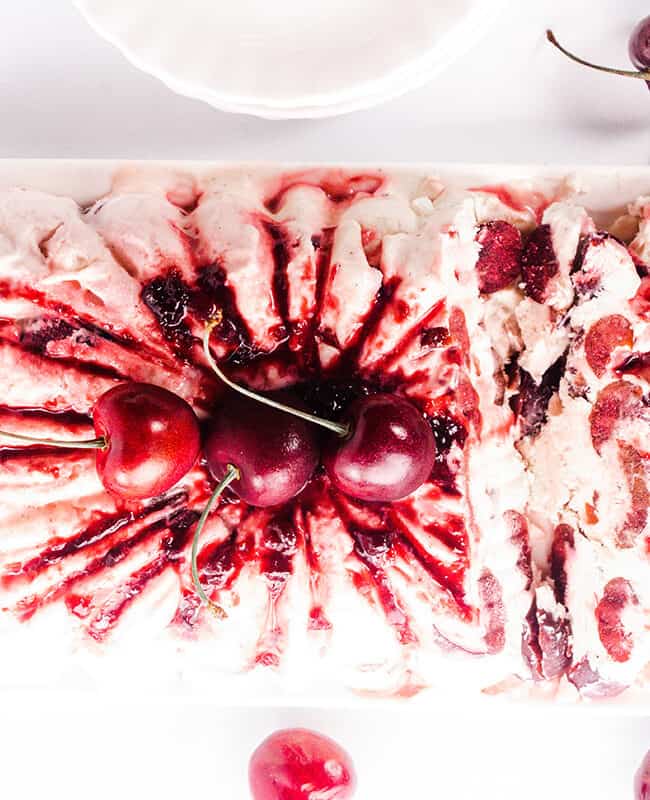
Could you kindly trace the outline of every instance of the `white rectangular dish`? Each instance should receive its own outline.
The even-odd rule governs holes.
[[[573,704],[580,697],[563,673],[586,663],[589,685],[606,708],[625,708],[630,714],[647,710],[644,688],[647,634],[630,644],[628,624],[643,632],[648,611],[644,594],[628,581],[643,583],[648,496],[639,489],[648,454],[627,430],[614,436],[627,452],[611,507],[618,508],[619,496],[635,495],[633,511],[643,517],[633,545],[610,546],[597,515],[599,495],[610,485],[587,477],[594,504],[584,503],[582,486],[544,520],[546,499],[550,503],[564,495],[553,483],[573,480],[575,466],[555,444],[588,416],[593,421],[599,395],[618,377],[623,360],[645,350],[645,310],[622,320],[623,330],[594,369],[594,357],[585,356],[596,376],[582,398],[587,404],[566,429],[552,419],[576,401],[575,379],[584,359],[584,334],[597,324],[595,315],[608,319],[626,313],[644,270],[641,243],[634,252],[636,263],[616,239],[607,239],[603,258],[601,230],[614,230],[629,242],[642,235],[644,204],[627,209],[650,190],[650,168],[556,168],[494,165],[389,165],[387,168],[278,165],[227,165],[202,162],[0,161],[0,282],[3,286],[3,340],[12,353],[22,346],[20,362],[5,358],[4,371],[12,393],[34,394],[22,387],[15,371],[31,369],[47,385],[47,371],[79,359],[79,349],[64,350],[64,343],[72,337],[76,348],[110,348],[110,367],[116,373],[126,363],[118,359],[135,346],[118,324],[107,334],[114,267],[150,310],[158,301],[144,294],[180,273],[183,310],[171,334],[149,342],[158,354],[176,335],[180,323],[195,316],[188,324],[195,337],[200,317],[187,298],[197,291],[186,276],[207,266],[223,271],[229,289],[249,330],[245,344],[256,351],[251,361],[231,363],[262,390],[310,380],[266,358],[276,353],[265,337],[276,335],[275,314],[281,314],[283,348],[290,339],[285,328],[302,335],[301,323],[317,317],[292,283],[306,259],[322,277],[312,274],[310,290],[318,302],[318,359],[327,383],[340,356],[355,349],[364,382],[374,387],[381,372],[382,390],[403,391],[436,418],[443,394],[473,391],[479,397],[473,410],[464,411],[467,431],[452,458],[469,489],[417,494],[414,508],[390,510],[391,526],[399,516],[411,533],[427,513],[436,522],[463,516],[470,545],[436,541],[417,551],[418,570],[434,557],[447,567],[455,548],[466,558],[459,598],[449,575],[436,617],[428,619],[428,588],[405,549],[388,570],[398,589],[382,595],[388,584],[380,556],[368,551],[368,529],[358,532],[357,509],[346,506],[354,543],[349,554],[360,556],[350,574],[355,593],[343,587],[339,573],[325,594],[329,604],[324,622],[305,609],[305,598],[296,589],[276,619],[275,590],[260,573],[248,577],[262,630],[254,659],[240,650],[250,624],[240,590],[229,597],[231,624],[223,638],[217,626],[181,637],[147,636],[147,620],[163,628],[180,610],[168,600],[168,584],[141,592],[128,571],[118,585],[105,578],[95,593],[77,593],[89,574],[79,575],[60,556],[72,531],[58,531],[53,504],[44,521],[50,532],[41,538],[17,510],[0,529],[11,544],[0,547],[5,612],[0,631],[10,654],[0,669],[0,687],[77,689],[206,697],[225,705],[345,705],[417,697],[412,702],[447,704],[456,696],[505,696]],[[522,283],[518,272],[508,284],[487,288],[470,275],[489,248],[485,238],[495,220],[523,233],[523,253],[541,227],[550,230],[559,265],[552,294],[535,282],[548,259],[531,264],[531,252],[517,257],[529,267]],[[543,565],[554,557],[550,552],[553,530],[574,521],[579,545],[563,543],[563,547],[589,553],[577,561],[561,600],[556,589],[561,581]],[[561,402],[562,386],[554,385],[533,431],[525,429],[521,368],[542,387],[548,371],[560,362],[567,395]],[[128,632],[104,641],[98,608],[117,609],[116,600],[139,598]],[[557,672],[538,638],[553,614],[573,625]],[[191,372],[205,367],[185,351],[176,375],[160,360],[160,372],[179,393],[198,380]],[[106,369],[108,355],[97,360],[85,353],[84,400],[94,396],[95,382],[116,380]],[[73,379],[64,375],[56,402],[47,397],[46,414],[71,413],[84,416],[89,406],[67,402]],[[379,297],[394,316],[367,341],[356,340]],[[28,486],[17,479],[2,486],[7,507],[24,502],[32,511],[40,503]],[[612,278],[603,266],[603,291],[585,287],[603,259],[626,259],[619,276]],[[76,206],[59,211],[59,201],[28,194],[19,214],[12,186],[72,199]],[[57,503],[95,502],[82,478],[65,493],[58,488]],[[270,293],[278,285],[278,257],[264,259],[280,247],[286,297],[265,307],[264,283]],[[514,529],[504,542],[488,529],[525,516],[526,545]],[[448,354],[444,392],[432,389],[435,349]],[[63,334],[56,333],[56,349],[33,333],[63,319]],[[309,536],[298,541],[318,541],[317,512],[301,506]],[[580,599],[569,595],[586,583],[585,595],[597,621],[583,619]],[[33,284],[16,294],[13,281],[29,261]],[[522,656],[522,626],[535,625],[533,651]],[[509,559],[520,569],[515,540],[529,563],[512,585]],[[3,402],[6,417],[18,408],[40,409],[39,401]],[[321,596],[312,569],[297,557],[313,596]],[[584,576],[585,558],[594,560],[597,592]],[[73,555],[86,570],[85,551],[97,544],[84,539]],[[192,594],[183,572],[174,585],[184,598]],[[303,636],[296,621],[312,614],[310,636]],[[70,619],[91,620],[85,632],[70,629]],[[466,316],[462,333],[454,332],[455,309]],[[623,378],[641,396],[644,377]],[[111,218],[110,209],[126,199],[133,205]],[[607,653],[593,654],[593,635],[599,635]],[[122,524],[97,538],[111,545]],[[343,630],[334,648],[328,640],[315,643],[311,634],[333,638]],[[141,381],[142,363],[122,374]],[[636,469],[628,486],[619,486],[626,469]],[[36,552],[49,572],[43,578],[34,560]],[[535,662],[536,682],[520,665]],[[45,588],[32,595],[30,582],[44,580]],[[594,678],[598,666],[611,669],[606,679]],[[491,392],[498,382],[503,393],[497,404]],[[88,310],[98,297],[102,309],[94,316]],[[583,534],[585,512],[595,529]],[[203,415],[211,391],[197,404]],[[646,430],[645,412],[640,412],[638,429]],[[531,601],[538,614],[534,623],[529,622]],[[634,674],[629,678],[628,662],[633,651]],[[121,564],[114,551],[99,552]],[[324,240],[333,237],[326,261]],[[486,434],[471,417],[483,418]],[[416,329],[421,352],[413,352]],[[331,556],[323,542],[317,554]],[[510,343],[510,321],[518,321]],[[362,314],[355,305],[368,297]],[[607,443],[599,439],[594,458]],[[602,460],[603,475],[613,464]],[[75,586],[59,596],[59,586]],[[507,448],[504,463],[494,461]],[[432,640],[420,647],[427,630]],[[74,509],[80,520],[88,509]],[[264,319],[264,334],[254,329]]]

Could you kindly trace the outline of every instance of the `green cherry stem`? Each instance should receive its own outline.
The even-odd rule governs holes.
[[[224,609],[209,598],[206,593],[201,582],[198,567],[198,545],[200,536],[207,520],[214,506],[225,489],[235,480],[240,479],[240,472],[238,468],[229,463],[225,475],[215,488],[199,519],[194,535],[191,551],[191,573],[196,592],[203,602],[217,618],[224,619],[227,615]]]
[[[607,73],[626,77],[630,77],[646,81],[650,80],[650,71],[636,71],[617,69],[593,63],[583,59],[568,50],[560,44],[551,30],[546,30],[546,36],[548,41],[567,57],[575,62],[593,69]]]
[[[203,347],[206,358],[211,367],[220,379],[232,389],[249,398],[286,413],[291,414],[304,420],[321,426],[344,438],[350,434],[350,425],[320,418],[308,412],[288,406],[257,393],[236,383],[226,376],[217,364],[212,355],[210,348],[210,338],[212,331],[221,322],[221,316],[219,312],[206,326],[203,335]]]
[[[19,441],[28,443],[60,448],[75,449],[105,449],[109,446],[106,437],[99,437],[91,440],[71,441],[52,439],[43,439],[4,431],[0,431],[0,437],[5,437]]]

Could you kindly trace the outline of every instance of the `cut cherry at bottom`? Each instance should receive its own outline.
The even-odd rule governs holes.
[[[112,388],[99,398],[92,411],[92,415],[97,438],[78,442],[37,438],[1,431],[0,436],[23,442],[67,449],[96,449],[96,470],[106,489],[112,494],[127,501],[151,498],[164,493],[180,480],[195,464],[200,448],[200,432],[197,418],[189,404],[175,394],[155,385],[140,383],[125,383]]]
[[[634,789],[635,793],[634,800],[650,800],[650,750],[645,756],[635,776]]]
[[[337,743],[328,737],[305,729],[289,729],[276,732],[267,738],[252,755],[249,766],[249,783],[253,800],[348,800],[353,797],[356,785],[356,778],[350,757]]]
[[[191,559],[193,580],[197,593],[206,605],[219,617],[225,617],[225,611],[209,599],[201,583],[198,566],[198,543],[203,529],[214,505],[228,485],[246,504],[257,507],[268,507],[286,503],[299,493],[310,479],[319,461],[319,448],[314,429],[301,418],[283,413],[256,400],[231,394],[214,412],[204,449],[207,464],[212,474],[219,482],[200,518],[194,535]],[[297,403],[297,399],[284,392],[275,396]]]
[[[406,497],[426,481],[433,468],[436,452],[434,436],[430,426],[424,416],[409,400],[393,394],[378,394],[360,398],[348,409],[345,422],[337,422],[321,418],[299,408],[259,394],[239,385],[226,376],[216,363],[211,353],[209,342],[212,329],[220,322],[214,318],[206,327],[203,339],[204,351],[209,364],[220,379],[235,391],[254,402],[325,428],[337,437],[327,442],[324,466],[333,484],[342,491],[357,499],[374,502],[392,502]]]

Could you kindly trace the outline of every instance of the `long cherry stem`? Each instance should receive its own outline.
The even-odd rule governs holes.
[[[108,442],[105,437],[99,437],[91,440],[71,441],[52,439],[43,439],[0,430],[0,437],[5,437],[27,443],[60,448],[73,449],[106,449]]]
[[[220,317],[216,316],[206,326],[203,337],[203,348],[207,359],[211,367],[220,379],[231,388],[241,394],[275,409],[295,416],[307,421],[321,426],[344,438],[350,434],[350,426],[345,424],[321,418],[309,413],[278,402],[244,387],[236,383],[226,376],[217,364],[210,351],[210,338],[212,330],[220,323]]]
[[[634,78],[646,81],[650,80],[650,71],[634,71],[618,69],[596,64],[585,60],[579,57],[562,46],[557,40],[554,34],[551,30],[546,30],[546,38],[561,52],[566,56],[575,62],[593,69],[611,74]]]
[[[191,567],[192,577],[197,594],[203,602],[217,618],[224,619],[227,615],[224,609],[209,598],[205,591],[200,579],[198,568],[198,544],[201,533],[214,506],[225,489],[235,480],[241,478],[239,469],[229,463],[225,475],[215,488],[198,521],[192,544],[191,555]]]

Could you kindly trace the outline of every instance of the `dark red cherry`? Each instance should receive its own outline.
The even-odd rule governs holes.
[[[253,800],[348,800],[353,797],[357,780],[350,756],[333,740],[320,734],[304,729],[290,729],[276,732],[267,738],[252,755],[249,767],[249,783]]]
[[[331,481],[339,490],[356,498],[367,501],[391,502],[407,496],[427,480],[433,468],[436,452],[435,442],[431,428],[426,419],[410,401],[393,394],[376,394],[356,400],[347,412],[351,433],[345,439],[330,437],[325,448],[323,462]]]
[[[650,67],[650,15],[642,20],[638,24],[631,34],[629,42],[629,52],[630,58],[635,68],[641,71],[646,70]],[[648,85],[650,89],[650,83]]]
[[[108,491],[126,500],[149,498],[162,494],[179,481],[194,466],[200,450],[200,433],[197,419],[191,407],[178,396],[160,387],[142,383],[123,383],[106,392],[97,402],[93,410],[93,420],[97,435],[106,441],[105,448],[97,450],[96,463],[99,476]]]
[[[302,419],[275,409],[255,400],[232,393],[228,395],[214,413],[204,451],[210,472],[220,481],[231,464],[239,470],[239,478],[232,482],[231,487],[241,499],[253,506],[264,507],[284,503],[299,493],[313,474],[319,460],[319,449],[316,434],[312,425]],[[301,403],[295,398],[283,392],[273,396],[298,408]]]
[[[333,433],[326,445],[324,465],[334,485],[342,491],[361,500],[389,502],[403,498],[419,487],[431,473],[435,457],[435,442],[431,428],[416,407],[406,399],[390,394],[380,394],[360,399],[350,407],[347,420],[340,422],[320,418],[297,406],[295,400],[289,402],[264,396],[238,384],[226,375],[213,358],[210,348],[210,333],[221,318],[221,312],[204,328],[203,347],[207,362],[223,382],[247,400],[306,423],[318,425]],[[253,413],[254,406],[246,406],[250,409],[244,416],[250,418],[251,433],[245,438],[251,454],[250,467],[261,475],[274,468],[272,459],[261,471],[262,462],[258,455],[274,448],[272,443],[263,439],[269,432],[267,425],[256,425]],[[245,467],[246,448],[238,450],[235,444],[240,441],[239,433],[228,440],[225,429],[218,436],[229,444],[219,456],[215,476],[223,475],[228,466]],[[243,492],[252,492],[252,504],[261,505],[258,491],[242,476],[239,494],[245,499]],[[287,490],[275,493],[282,497],[297,481],[287,480]],[[292,473],[288,463],[281,468],[289,477]]]
[[[43,439],[12,432],[0,431],[0,437],[33,445],[37,444],[64,449],[93,449],[97,451],[96,466],[100,479],[108,491],[125,500],[134,500],[154,497],[167,491],[192,468],[200,452],[200,434],[198,421],[191,407],[178,396],[157,386],[143,383],[123,383],[106,392],[96,403],[92,413],[97,438],[84,441]]]

